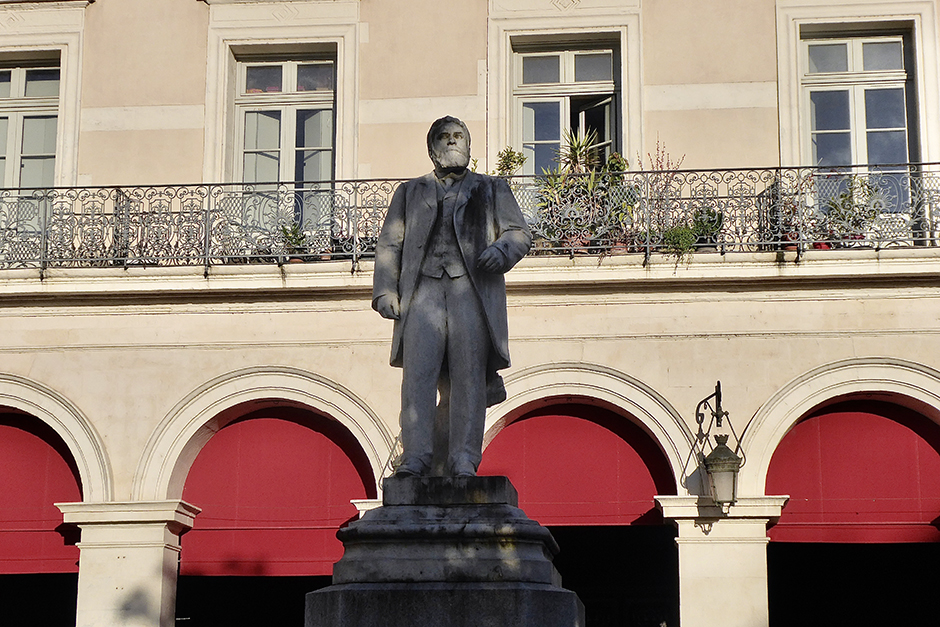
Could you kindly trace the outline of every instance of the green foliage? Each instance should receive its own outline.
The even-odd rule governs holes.
[[[302,229],[299,223],[294,222],[289,224],[285,224],[280,227],[280,236],[281,242],[288,253],[299,253],[306,252],[308,245],[307,238]]]
[[[846,189],[826,202],[826,226],[831,234],[838,237],[855,236],[861,236],[869,231],[878,215],[878,201],[881,191],[879,187],[860,175],[852,175],[848,180]]]
[[[667,254],[676,256],[677,261],[694,252],[699,237],[694,228],[687,225],[680,225],[667,228],[662,235],[663,246],[662,250]]]
[[[497,154],[496,175],[506,177],[511,176],[517,172],[524,164],[527,159],[523,153],[516,151],[508,145]]]
[[[696,210],[693,214],[692,226],[692,230],[698,238],[709,240],[713,240],[715,236],[719,233],[723,225],[723,215],[717,210],[710,207],[705,207]]]

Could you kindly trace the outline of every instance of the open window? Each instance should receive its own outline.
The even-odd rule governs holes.
[[[585,42],[563,46],[514,40],[513,51],[514,144],[521,147],[526,159],[524,174],[537,174],[558,168],[557,154],[568,131],[585,135],[592,131],[597,134],[597,145],[601,160],[618,150],[620,94],[619,82],[620,68],[619,46],[603,42]]]

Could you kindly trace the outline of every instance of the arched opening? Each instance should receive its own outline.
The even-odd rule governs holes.
[[[771,625],[890,624],[929,624],[935,621],[935,609],[926,603],[940,582],[933,566],[940,555],[940,426],[911,409],[885,401],[850,399],[815,409],[798,422],[782,440],[771,458],[766,481],[766,494],[790,494],[790,499],[778,523],[769,530],[768,571]]]
[[[519,492],[520,506],[530,517],[549,527],[562,549],[555,561],[566,587],[578,593],[585,605],[589,625],[678,625],[678,558],[673,527],[665,524],[654,503],[654,495],[676,494],[676,484],[666,458],[654,440],[640,426],[614,409],[586,401],[582,402],[559,401],[526,411],[500,431],[485,450],[479,474],[508,476]]]
[[[4,625],[31,625],[70,626],[75,624],[79,550],[75,545],[78,539],[77,530],[66,528],[62,523],[62,515],[53,503],[82,501],[82,490],[77,467],[65,443],[53,429],[37,418],[8,408],[0,408],[0,538],[0,600]]]
[[[329,584],[333,563],[342,556],[342,545],[334,536],[340,526],[355,518],[358,512],[349,500],[376,497],[376,489],[367,457],[351,433],[342,424],[304,408],[280,406],[256,410],[224,425],[202,448],[191,467],[183,489],[183,499],[202,508],[191,530],[183,537],[178,588],[177,617],[193,625],[302,624],[304,593]]]

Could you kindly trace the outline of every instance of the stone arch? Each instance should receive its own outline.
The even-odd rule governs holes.
[[[33,416],[50,426],[65,443],[77,466],[84,502],[103,502],[112,500],[113,475],[103,441],[88,419],[73,403],[57,392],[37,382],[16,375],[0,373],[0,405],[17,409]]]
[[[742,434],[742,447],[748,457],[739,477],[739,493],[743,496],[755,496],[764,494],[767,474],[772,456],[783,438],[800,419],[814,409],[843,400],[861,398],[886,401],[911,409],[940,424],[940,372],[924,365],[901,359],[881,357],[867,357],[838,361],[818,367],[790,381],[759,408]]]
[[[621,414],[626,413],[634,417],[637,423],[658,445],[668,462],[676,482],[680,484],[694,438],[678,411],[663,397],[649,386],[635,378],[611,368],[595,364],[572,362],[561,362],[531,367],[506,376],[507,400],[491,409],[487,414],[484,448],[504,426],[540,404],[557,402],[561,399],[572,398],[580,402],[596,403]]]
[[[202,447],[217,430],[233,419],[252,410],[268,406],[287,405],[311,409],[338,421],[351,432],[367,456],[377,484],[394,439],[377,415],[359,398],[346,388],[321,376],[299,369],[287,367],[253,367],[230,372],[199,386],[177,404],[160,423],[148,442],[138,467],[132,488],[133,498],[141,500],[179,499],[187,473]]]

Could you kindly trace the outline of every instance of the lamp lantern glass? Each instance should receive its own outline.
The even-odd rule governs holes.
[[[708,478],[713,498],[717,504],[723,506],[732,504],[736,501],[738,473],[743,461],[738,455],[727,446],[728,435],[715,435],[716,447],[704,458],[704,465]]]

